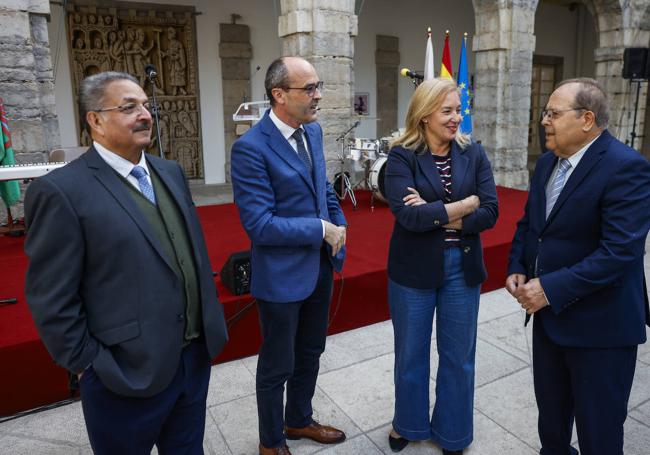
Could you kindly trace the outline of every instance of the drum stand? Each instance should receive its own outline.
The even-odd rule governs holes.
[[[341,165],[340,180],[341,178],[340,187],[340,199],[344,200],[347,194],[348,196],[349,194],[353,207],[354,212],[358,209],[357,200],[354,191],[353,185],[352,185],[347,172],[345,172],[345,158],[343,154],[339,154],[339,158]],[[344,145],[341,146],[344,147]]]

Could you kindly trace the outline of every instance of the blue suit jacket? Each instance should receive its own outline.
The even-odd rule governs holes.
[[[432,289],[440,286],[444,278],[444,226],[449,221],[444,205],[444,188],[430,152],[420,153],[398,146],[389,153],[385,176],[385,185],[388,201],[395,218],[395,222],[390,244],[388,263],[388,274],[390,279],[404,286],[422,289]],[[473,213],[463,218],[463,226],[461,234],[462,262],[466,283],[471,286],[479,285],[487,276],[483,260],[480,232],[494,226],[498,216],[498,204],[495,185],[489,161],[482,147],[474,143],[463,149],[454,141],[451,146],[452,196],[453,201],[461,200],[471,195],[477,195],[480,199],[480,207]],[[407,187],[415,188],[427,203],[416,207],[406,206],[402,198],[409,193]]]
[[[566,183],[547,220],[545,216],[546,197],[545,188],[558,159],[552,152],[540,156],[532,179],[524,216],[518,223],[509,258],[509,273],[523,273],[529,278],[535,277],[535,264],[537,260],[537,272],[550,305],[535,314],[542,319],[545,330],[554,342],[563,346],[590,347],[617,347],[635,345],[646,341],[645,323],[648,317],[648,301],[646,292],[643,261],[645,240],[650,224],[650,165],[645,158],[604,131],[586,152]]]
[[[28,187],[25,198],[25,218],[29,227],[25,250],[30,259],[26,280],[26,297],[39,333],[47,349],[58,364],[75,373],[81,371],[91,364],[104,385],[117,394],[129,396],[152,396],[167,387],[177,370],[184,340],[184,289],[158,239],[120,177],[92,147],[81,158],[32,182]],[[210,264],[200,224],[183,172],[177,163],[147,155],[147,165],[156,172],[169,190],[182,214],[193,249],[200,289],[203,332],[210,355],[214,357],[219,353],[227,338],[222,306],[218,301]]]
[[[272,302],[289,302],[302,300],[309,296],[315,288],[320,265],[320,251],[324,241],[321,219],[329,221],[336,225],[345,225],[346,221],[331,184],[327,181],[322,142],[322,129],[317,123],[303,124],[312,157],[314,170],[313,178],[307,175],[306,167],[295,151],[273,123],[267,112],[260,122],[254,126],[233,144],[231,158],[231,171],[234,196],[242,224],[252,243],[251,262],[251,292],[255,297]],[[336,270],[341,271],[345,253],[343,248],[331,261]]]

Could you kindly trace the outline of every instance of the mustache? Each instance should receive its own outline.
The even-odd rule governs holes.
[[[150,130],[151,128],[151,124],[148,122],[143,122],[138,124],[133,128],[133,132],[137,132],[141,131]]]

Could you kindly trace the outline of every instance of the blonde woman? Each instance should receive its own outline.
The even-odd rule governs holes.
[[[480,285],[486,278],[479,233],[495,225],[498,214],[496,190],[490,164],[482,147],[460,131],[460,96],[454,80],[434,79],[423,82],[415,91],[408,109],[405,133],[393,142],[387,165],[385,185],[388,200],[395,219],[388,258],[388,297],[395,338],[395,414],[389,440],[392,451],[399,452],[411,441],[431,439],[442,448],[445,455],[460,454],[473,441],[473,405],[475,349]],[[436,383],[436,400],[432,417],[429,412],[430,351],[433,320],[436,311],[436,338],[439,360]]]

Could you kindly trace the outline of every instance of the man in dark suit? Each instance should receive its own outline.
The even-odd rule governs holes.
[[[251,293],[257,298],[263,342],[259,355],[256,384],[260,437],[259,454],[290,454],[285,439],[309,438],[321,443],[342,442],[346,438],[342,431],[315,422],[312,417],[312,402],[319,366],[319,358],[324,350],[333,281],[332,269],[341,270],[344,257],[346,221],[332,187],[327,180],[322,144],[322,131],[316,120],[322,85],[312,65],[302,58],[286,57],[274,61],[267,70],[265,88],[272,107],[263,119],[234,144],[232,150],[232,177],[235,202],[238,207],[242,223],[252,243],[252,272]],[[283,412],[283,394],[285,381],[287,385],[287,400]]]
[[[211,359],[219,353],[227,338],[222,308],[217,299],[211,268],[201,228],[181,166],[143,153],[150,141],[152,123],[146,94],[131,75],[106,71],[83,80],[80,90],[80,109],[94,143],[81,158],[29,184],[25,200],[25,216],[29,229],[25,249],[30,259],[25,292],[35,322],[44,343],[57,364],[78,375],[84,416],[92,448],[96,454],[149,454],[155,443],[160,453],[203,453],[202,447]]]
[[[643,262],[645,240],[650,224],[650,164],[638,153],[615,139],[606,129],[609,113],[605,95],[595,80],[583,78],[561,82],[549,99],[542,120],[546,130],[546,147],[553,152],[540,156],[532,180],[524,217],[520,220],[512,243],[506,287],[529,315],[534,314],[533,343],[534,384],[539,414],[538,427],[542,455],[565,455],[578,453],[570,444],[574,419],[576,423],[579,445],[583,454],[619,455],[623,453],[623,429],[635,368],[637,345],[646,342],[645,324],[649,321]]]

